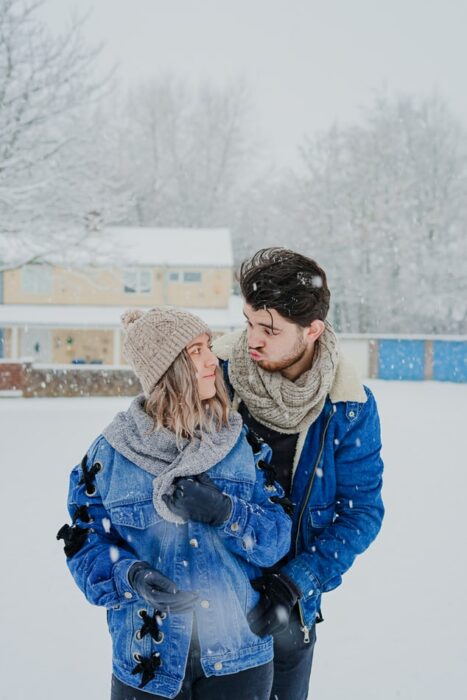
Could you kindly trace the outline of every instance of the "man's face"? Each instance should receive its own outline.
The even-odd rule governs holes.
[[[310,343],[308,329],[303,328],[289,321],[283,317],[274,309],[261,309],[256,311],[246,302],[243,309],[247,324],[248,345],[251,358],[263,369],[270,372],[286,370],[302,360],[312,349],[313,342]]]

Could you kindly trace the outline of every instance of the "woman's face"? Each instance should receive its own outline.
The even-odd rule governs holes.
[[[205,333],[196,337],[186,348],[186,349],[194,364],[198,383],[199,392],[201,400],[206,400],[214,397],[216,393],[215,381],[216,379],[216,370],[218,366],[218,360],[211,349],[211,342],[209,334]]]

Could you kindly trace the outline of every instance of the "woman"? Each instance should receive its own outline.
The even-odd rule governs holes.
[[[262,470],[271,453],[263,443],[254,456],[238,414],[228,410],[228,399],[217,360],[210,347],[210,331],[201,319],[177,309],[128,310],[122,317],[124,329],[123,351],[139,379],[145,393],[137,397],[126,412],[119,413],[93,444],[79,466],[72,470],[68,506],[73,523],[62,528],[56,537],[64,539],[69,569],[89,601],[108,609],[108,624],[113,644],[112,700],[166,698],[215,700],[268,699],[272,682],[272,637],[258,637],[248,627],[247,616],[260,597],[249,582],[287,553],[290,543],[290,520],[274,499],[284,495],[280,486],[270,484]]]

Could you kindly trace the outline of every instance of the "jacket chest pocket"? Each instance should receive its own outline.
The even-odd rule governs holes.
[[[173,538],[167,538],[167,533],[170,526],[155,510],[152,499],[143,502],[119,505],[109,508],[110,517],[113,525],[137,557],[142,560],[147,561],[158,569],[162,557],[173,555],[168,544]]]
[[[335,515],[335,503],[321,506],[314,506],[308,509],[305,521],[305,526],[303,534],[304,542],[306,548],[311,547],[316,539],[323,533],[323,531],[333,523]]]
[[[248,474],[248,478],[239,478],[238,475],[233,475],[230,470],[222,468],[222,462],[206,472],[210,478],[219,490],[231,496],[236,496],[250,502],[252,497],[254,486],[254,482],[251,478],[251,476],[255,477],[255,472],[253,467],[253,472]]]
[[[222,492],[228,495],[237,497],[249,502],[251,501],[253,490],[253,484],[224,479],[220,480],[213,479],[213,481]]]
[[[151,499],[143,502],[119,505],[109,508],[112,523],[118,527],[126,527],[135,528],[139,530],[143,530],[156,525],[161,522],[165,522],[161,516],[156,511]]]

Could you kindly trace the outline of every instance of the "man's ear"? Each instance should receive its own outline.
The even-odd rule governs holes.
[[[309,326],[306,330],[306,337],[308,341],[315,342],[325,330],[325,324],[323,321],[316,319]]]

